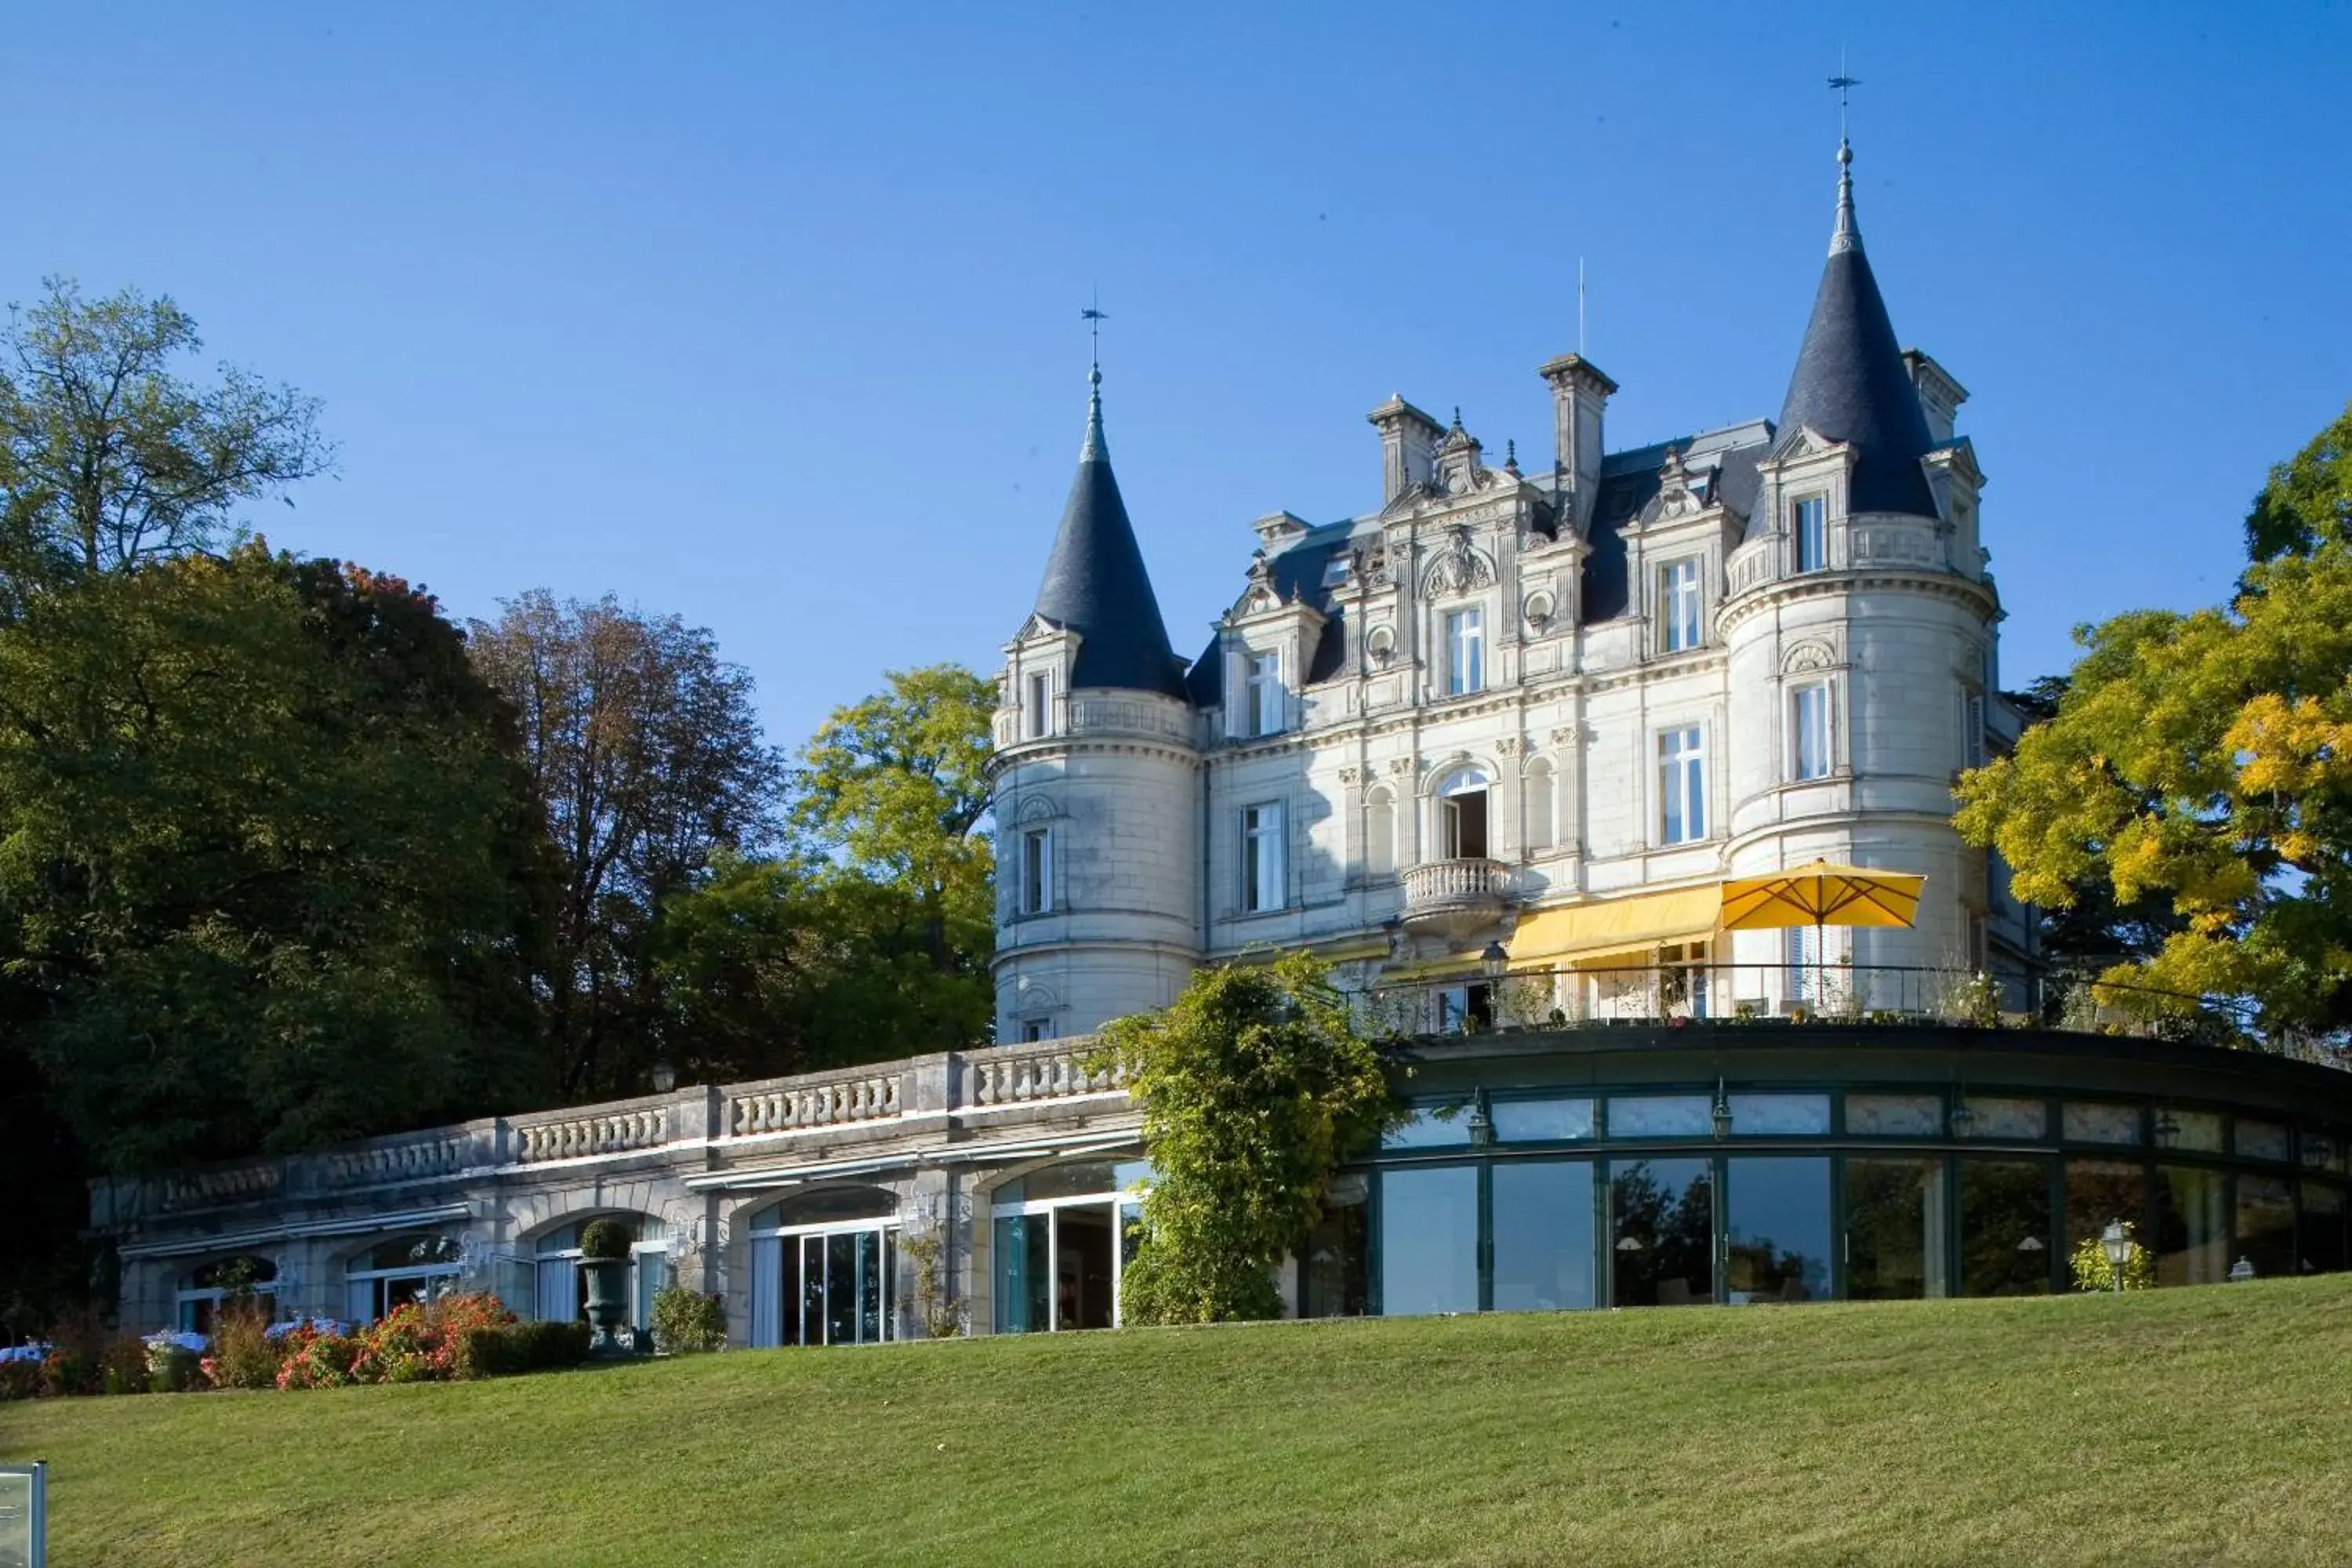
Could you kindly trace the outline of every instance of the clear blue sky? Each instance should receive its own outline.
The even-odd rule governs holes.
[[[1832,223],[1835,110],[1822,80],[1850,50],[1861,222],[1898,329],[1969,385],[2011,682],[2065,665],[2072,625],[2130,606],[2212,601],[2233,578],[2243,510],[2264,474],[2352,398],[2352,226],[2341,94],[2352,58],[2352,12],[2340,5],[1735,6],[1679,10],[1613,5],[528,5],[19,7],[0,65],[15,194],[0,293],[23,300],[46,271],[173,294],[203,323],[208,349],[322,396],[342,472],[254,519],[277,544],[349,557],[427,583],[461,616],[532,585],[682,613],[755,672],[772,738],[788,745],[892,667],[957,658],[988,668],[1033,598],[1081,436],[1087,345],[1076,310],[1102,289],[1109,437],[1173,638],[1189,654],[1241,585],[1255,517],[1283,508],[1325,521],[1376,501],[1377,440],[1362,416],[1392,391],[1548,461],[1548,407],[1534,365],[1575,343],[1577,258],[1588,258],[1591,357],[1622,384],[1607,419],[1612,447],[1778,411]]]

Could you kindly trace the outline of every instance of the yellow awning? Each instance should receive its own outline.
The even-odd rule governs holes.
[[[1829,925],[1847,927],[1908,927],[1914,924],[1925,876],[1816,861],[1787,871],[1736,879],[1721,885],[1721,924],[1727,931]]]
[[[1706,939],[1715,930],[1722,909],[1723,885],[1712,883],[1699,887],[1633,894],[1535,912],[1519,922],[1508,943],[1513,970],[1555,968],[1563,961],[1580,961],[1643,952],[1661,943]]]

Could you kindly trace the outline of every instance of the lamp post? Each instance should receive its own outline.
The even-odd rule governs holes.
[[[651,1070],[652,1084],[656,1093],[667,1094],[672,1091],[676,1087],[677,1076],[675,1065],[666,1055],[656,1059]]]
[[[2120,1293],[2123,1289],[2124,1274],[2130,1257],[2133,1243],[2126,1228],[2119,1219],[2110,1222],[2102,1233],[2101,1241],[2105,1255],[2110,1265],[2115,1291]]]
[[[1723,1082],[1719,1078],[1716,1098],[1710,1112],[1710,1120],[1714,1137],[1718,1141],[1727,1140],[1732,1131],[1734,1117],[1728,1104]]]
[[[2230,1270],[2228,1278],[2231,1283],[2249,1281],[2256,1278],[2256,1270],[2249,1258],[2242,1256]]]
[[[1483,972],[1488,982],[1500,982],[1507,973],[1508,958],[1507,952],[1498,941],[1490,941],[1482,951],[1480,958]]]

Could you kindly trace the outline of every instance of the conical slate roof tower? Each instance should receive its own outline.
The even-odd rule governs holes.
[[[1851,513],[1890,512],[1933,517],[1937,513],[1919,459],[1935,447],[1856,226],[1852,186],[1850,143],[1841,140],[1838,211],[1827,261],[1777,428],[1783,442],[1803,425],[1830,440],[1852,445],[1859,451],[1847,503]]]
[[[1036,615],[1077,635],[1080,640],[1069,684],[1072,689],[1103,688],[1134,689],[1183,699],[1182,664],[1173,653],[1146,568],[1110,464],[1102,422],[1099,368],[1090,371],[1089,412],[1079,463],[1034,607]]]

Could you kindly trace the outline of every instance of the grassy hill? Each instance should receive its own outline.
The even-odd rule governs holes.
[[[2342,1563],[2352,1557],[2352,1276],[2104,1298],[1685,1310],[1247,1326],[722,1355],[450,1386],[100,1399],[0,1406],[0,1455],[52,1461],[53,1561],[61,1563]]]

